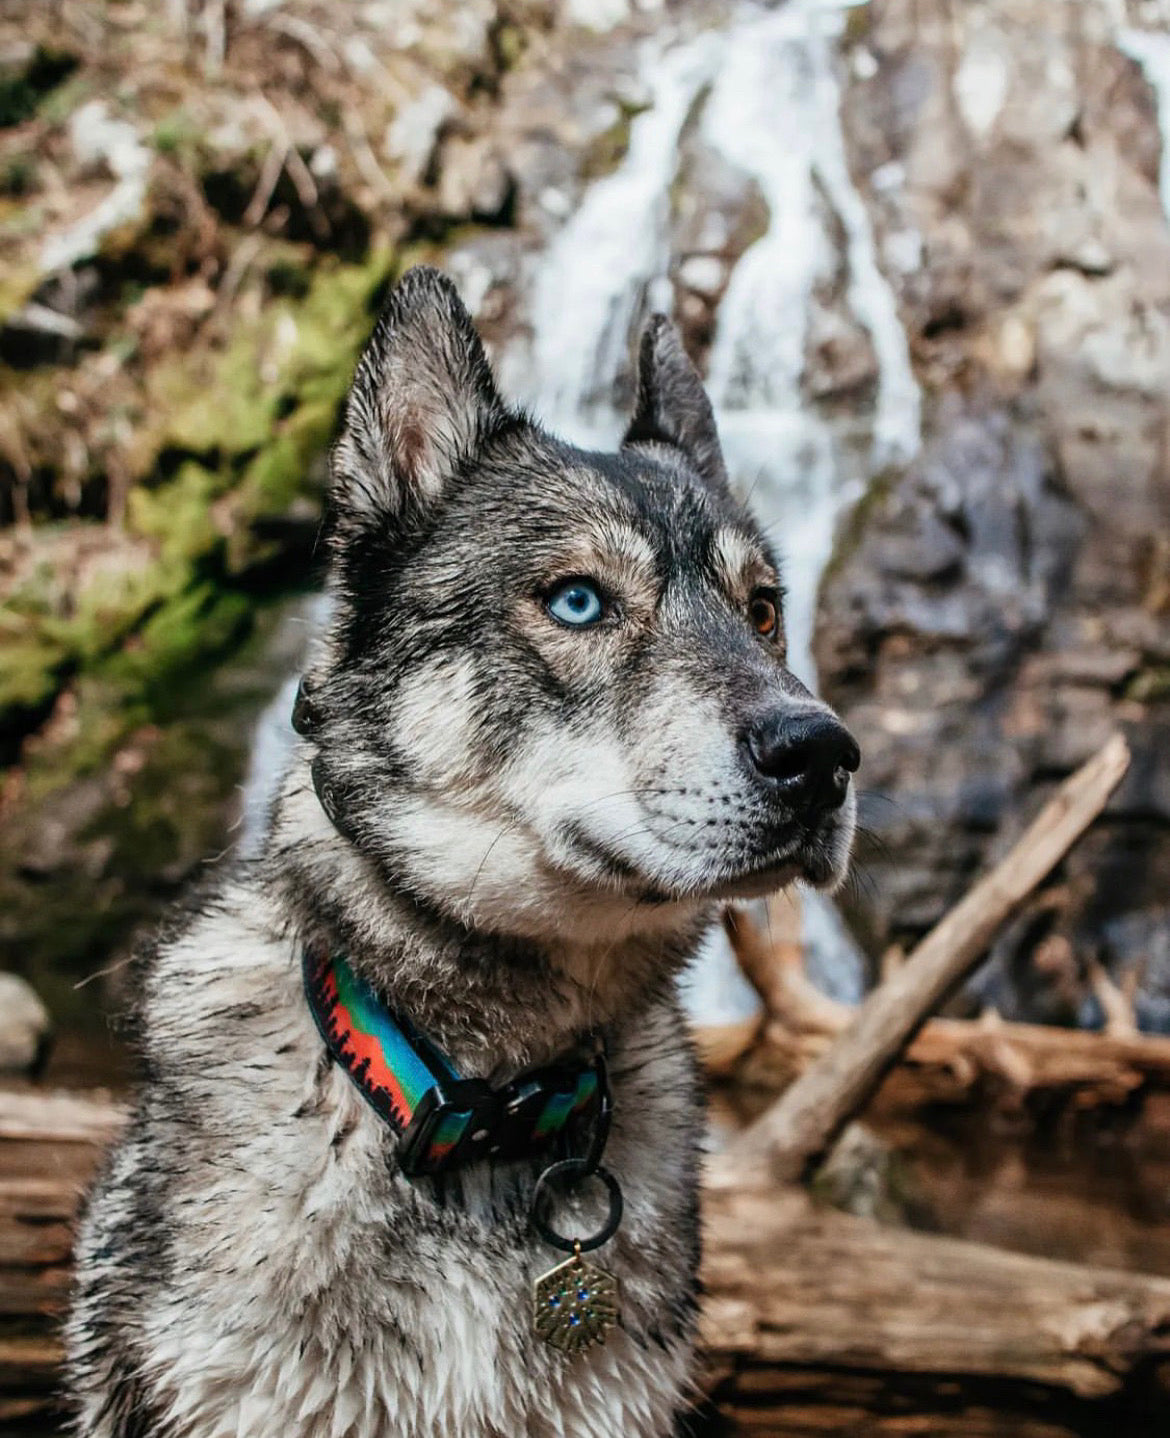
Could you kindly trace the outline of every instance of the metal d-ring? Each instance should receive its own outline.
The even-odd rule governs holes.
[[[551,1246],[565,1252],[588,1252],[600,1247],[611,1239],[620,1225],[623,1213],[623,1196],[617,1180],[608,1169],[600,1165],[590,1168],[588,1161],[582,1158],[570,1158],[553,1164],[542,1172],[535,1185],[530,1212],[532,1225],[543,1240]],[[561,1179],[568,1189],[585,1178],[598,1178],[606,1187],[609,1205],[605,1223],[598,1232],[587,1238],[567,1239],[552,1229],[543,1216],[541,1210],[551,1185]]]

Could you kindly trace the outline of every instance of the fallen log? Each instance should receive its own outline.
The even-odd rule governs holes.
[[[52,1412],[58,1387],[61,1355],[58,1327],[70,1294],[73,1230],[78,1207],[107,1143],[119,1132],[125,1120],[124,1108],[101,1095],[46,1094],[32,1090],[0,1091],[0,1429],[6,1432]]]
[[[783,1183],[809,1175],[844,1127],[865,1104],[926,1018],[981,959],[997,929],[1013,914],[1101,812],[1129,767],[1129,750],[1123,736],[1117,735],[1062,785],[1011,850],[923,940],[913,954],[868,996],[852,1023],[738,1139],[733,1150],[744,1181],[766,1174]]]
[[[1170,1280],[1025,1257],[955,1240],[907,1232],[815,1208],[801,1189],[743,1186],[735,1167],[718,1158],[711,1163],[706,1186],[703,1339],[707,1386],[720,1414],[715,1432],[786,1434],[1012,1434],[1014,1438],[1071,1438],[1103,1414],[1117,1417],[1116,1432],[1141,1432],[1148,1416],[1170,1414],[1166,1380],[1170,1358]],[[71,1229],[77,1205],[105,1145],[125,1120],[123,1108],[107,1099],[0,1092],[0,1425],[50,1421],[61,1359],[57,1325],[69,1293]],[[23,1167],[35,1150],[34,1175]]]
[[[1170,1413],[1170,1281],[1014,1254],[983,1245],[889,1228],[814,1207],[801,1189],[745,1186],[736,1166],[715,1162],[706,1188],[703,1347],[713,1368],[712,1394],[734,1433],[991,1435],[1063,1438],[1109,1425],[1118,1433],[1163,1432]]]

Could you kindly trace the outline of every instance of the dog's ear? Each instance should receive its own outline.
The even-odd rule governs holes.
[[[451,280],[432,268],[418,267],[409,270],[391,293],[358,366],[347,402],[343,428],[332,457],[333,503],[343,527],[381,521],[433,502],[506,416],[480,340]]]
[[[634,414],[623,441],[624,446],[655,442],[672,446],[682,452],[694,469],[713,486],[726,487],[728,483],[712,407],[697,371],[686,354],[675,326],[665,315],[653,315],[646,324],[640,346]]]

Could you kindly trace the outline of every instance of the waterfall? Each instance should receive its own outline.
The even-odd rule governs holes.
[[[1116,42],[1119,49],[1138,64],[1155,94],[1158,112],[1158,123],[1162,142],[1159,176],[1159,187],[1163,208],[1170,219],[1170,33],[1123,27],[1117,33]]]
[[[530,373],[538,377],[530,401],[543,423],[581,444],[615,440],[610,431],[617,422],[612,406],[613,385],[629,357],[630,334],[649,282],[664,275],[669,259],[666,230],[669,214],[669,188],[676,170],[678,141],[694,97],[711,72],[719,47],[719,36],[707,33],[664,52],[653,42],[645,42],[639,52],[639,74],[649,93],[649,105],[631,124],[628,150],[621,166],[589,188],[574,215],[553,240],[537,268],[531,305],[534,321]]]

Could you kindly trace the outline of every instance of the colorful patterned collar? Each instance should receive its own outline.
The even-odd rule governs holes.
[[[586,1060],[579,1053],[559,1063],[528,1071],[495,1089],[483,1079],[461,1079],[447,1059],[403,1016],[392,1014],[342,956],[305,950],[304,979],[307,1000],[327,1048],[371,1106],[399,1137],[398,1162],[407,1176],[437,1174],[481,1158],[511,1159],[533,1156],[546,1151],[554,1141],[583,1135],[599,1156],[608,1129],[610,1102],[603,1045],[598,1038]]]

